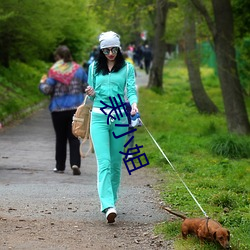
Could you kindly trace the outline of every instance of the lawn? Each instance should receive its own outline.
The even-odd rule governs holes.
[[[164,70],[164,92],[160,94],[156,91],[140,87],[139,93],[140,99],[139,108],[143,122],[154,138],[166,156],[163,155],[153,141],[144,127],[138,128],[135,139],[138,144],[143,142],[143,149],[147,156],[150,163],[149,167],[158,169],[162,177],[162,182],[155,187],[160,191],[163,202],[174,210],[179,211],[190,217],[204,217],[203,210],[211,218],[218,221],[231,232],[231,241],[232,249],[242,250],[250,249],[250,220],[249,207],[250,199],[249,195],[250,149],[250,137],[233,135],[228,133],[218,78],[210,68],[202,67],[201,72],[204,86],[209,96],[219,109],[221,113],[214,115],[206,115],[198,113],[193,100],[189,85],[186,67],[181,59],[168,62]],[[157,225],[154,231],[158,234],[164,234],[165,239],[175,239],[175,248],[179,250],[186,249],[220,249],[214,243],[206,244],[202,247],[197,239],[192,236],[187,242],[179,238],[180,232],[181,219],[177,218],[172,222],[168,222]],[[191,191],[203,211],[199,207],[186,188]],[[247,104],[249,114],[250,102],[248,96]],[[184,187],[183,181],[188,187]]]

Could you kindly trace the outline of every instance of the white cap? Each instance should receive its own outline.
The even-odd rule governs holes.
[[[120,36],[116,33],[112,31],[107,31],[109,32],[104,32],[100,34],[99,39],[100,45],[100,49],[102,49],[112,47],[119,47],[120,49]]]

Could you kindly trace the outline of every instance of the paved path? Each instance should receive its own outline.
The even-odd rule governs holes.
[[[149,79],[148,75],[145,74],[144,71],[137,68],[136,71],[136,80],[138,87],[143,87],[147,86],[148,82],[148,77]]]
[[[58,222],[90,222],[95,224],[94,230],[105,230],[106,225],[104,216],[100,212],[99,201],[96,186],[96,162],[94,153],[82,160],[81,172],[82,170],[82,176],[73,176],[68,162],[66,170],[64,174],[57,174],[52,171],[55,165],[54,156],[54,133],[48,109],[46,107],[41,109],[31,116],[8,128],[0,129],[0,221],[5,223],[14,218],[21,218],[24,220],[33,220],[37,221],[50,220]],[[128,228],[135,223],[140,226],[147,225],[146,230],[152,230],[154,224],[166,220],[167,216],[159,207],[159,201],[157,193],[152,187],[157,181],[158,177],[155,170],[144,168],[133,172],[131,176],[127,173],[126,167],[123,167],[123,178],[120,193],[120,197],[117,207],[119,213],[116,224],[121,225]],[[9,235],[11,231],[6,231],[11,239],[7,240],[4,235],[0,236],[0,249],[28,249],[29,239],[19,231],[21,235],[20,241],[14,242]],[[32,238],[33,243],[35,242],[36,248],[31,249],[48,249],[49,244],[43,248],[39,240],[37,242]],[[138,76],[138,85],[142,85],[143,81],[148,80],[144,73]],[[92,243],[92,247],[85,245],[89,249],[98,249],[98,244]],[[11,229],[10,225],[0,223],[0,232],[3,226]],[[137,249],[132,247],[135,242],[131,242],[126,249]],[[155,249],[146,242],[146,247],[141,249]],[[78,249],[77,247],[73,248],[68,247],[59,249]],[[20,244],[24,241],[26,242],[22,248]],[[108,249],[116,249],[117,245],[113,247]],[[100,236],[100,243],[103,240]]]
[[[97,195],[96,182],[96,164],[95,155],[93,154],[82,160],[82,164],[81,168],[82,172],[82,176],[73,176],[68,162],[66,169],[65,174],[57,174],[52,171],[55,165],[54,156],[54,134],[49,113],[46,108],[40,110],[35,114],[15,126],[0,133],[0,186],[1,208],[15,207],[15,204],[20,203],[27,204],[33,197],[35,202],[39,204],[39,209],[42,207],[46,208],[47,204],[53,204],[54,199],[60,199],[66,205],[65,199],[74,200],[74,206],[78,207],[78,213],[64,215],[76,220],[83,217],[87,220],[104,220],[103,215],[99,213],[99,200]],[[150,213],[154,206],[151,201],[145,202],[147,199],[147,193],[151,190],[149,186],[153,184],[150,178],[150,171],[144,168],[134,171],[130,177],[124,165],[123,170],[123,180],[118,208],[121,212],[120,219],[125,219],[129,221],[137,220],[143,222],[160,221],[162,218],[161,214],[154,213]],[[130,214],[123,214],[129,206],[131,209],[135,209],[135,204],[138,204],[137,211]],[[22,213],[30,216],[31,211],[26,209],[24,205]],[[57,211],[53,216],[60,218],[62,216],[61,211]],[[38,204],[34,204],[35,210]]]

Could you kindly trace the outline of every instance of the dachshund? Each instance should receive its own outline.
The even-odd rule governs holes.
[[[163,207],[163,209],[174,215],[183,219],[183,222],[181,228],[182,235],[183,239],[187,239],[187,235],[190,234],[196,235],[200,240],[201,242],[205,240],[218,242],[223,248],[224,249],[231,249],[229,242],[230,240],[230,233],[228,229],[222,227],[220,223],[209,218],[188,218],[184,215],[174,212],[170,209],[165,207]]]

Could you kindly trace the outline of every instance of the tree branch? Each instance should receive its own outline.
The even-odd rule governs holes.
[[[211,32],[213,36],[214,38],[216,34],[216,29],[215,25],[206,8],[203,3],[199,0],[191,0],[191,1],[194,6],[201,14],[205,19],[209,29]]]

